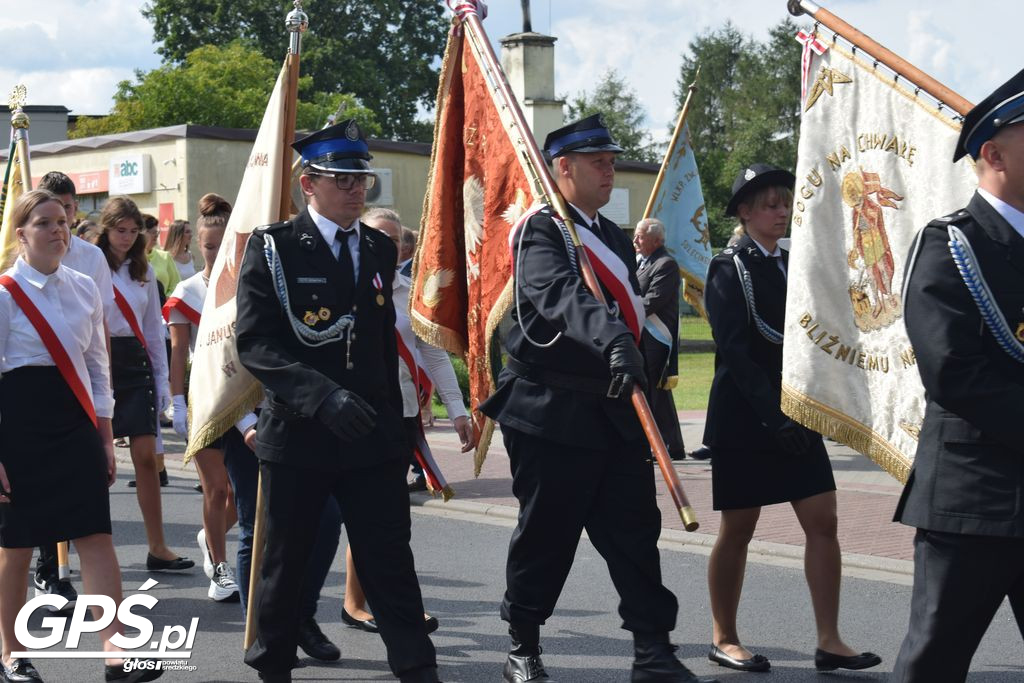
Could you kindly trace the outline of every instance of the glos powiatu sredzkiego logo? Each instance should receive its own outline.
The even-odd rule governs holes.
[[[125,656],[137,660],[162,660],[158,662],[148,661],[136,661],[131,664],[138,668],[182,669],[190,657],[199,621],[199,617],[193,617],[189,625],[165,625],[158,638],[154,638],[155,629],[151,619],[137,612],[153,610],[159,599],[147,592],[159,583],[150,578],[139,588],[139,592],[124,598],[119,606],[107,595],[79,595],[71,616],[46,616],[41,621],[41,627],[47,631],[47,635],[37,636],[29,631],[28,622],[35,609],[49,606],[60,612],[67,604],[67,599],[53,594],[39,596],[29,600],[19,612],[15,622],[15,634],[27,651],[11,653],[12,657],[64,659],[107,658],[111,656],[111,652],[78,650],[82,634],[100,632],[110,625],[115,617],[128,629],[137,629],[137,635],[117,634],[111,638],[111,643],[125,651]],[[100,613],[98,617],[90,620],[86,616],[90,607],[96,607]],[[53,648],[64,641],[64,649]]]

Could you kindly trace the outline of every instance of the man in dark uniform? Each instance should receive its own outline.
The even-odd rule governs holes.
[[[360,223],[366,191],[374,182],[365,138],[354,121],[346,121],[299,140],[292,146],[302,155],[301,187],[309,205],[295,219],[257,229],[250,238],[239,277],[236,334],[241,363],[264,385],[267,400],[257,428],[256,447],[267,505],[267,537],[260,582],[252,605],[258,612],[257,638],[244,659],[268,681],[290,681],[299,621],[300,588],[325,502],[332,495],[341,509],[360,578],[386,646],[391,669],[404,683],[437,682],[435,651],[425,629],[422,600],[410,547],[410,514],[405,475],[410,447],[404,439],[391,288],[398,253],[387,236]]]
[[[964,681],[977,646],[1003,599],[1008,595],[1020,627],[1024,616],[1024,327],[1024,70],[996,90],[966,115],[953,160],[968,154],[976,161],[979,189],[965,209],[929,223],[918,236],[908,261],[905,291],[905,321],[926,393],[926,409],[915,460],[894,519],[918,528],[915,538],[915,572],[909,629],[895,665],[894,682]]]
[[[507,561],[507,587],[500,616],[509,623],[512,647],[502,674],[506,683],[522,683],[549,680],[540,657],[539,628],[551,615],[568,574],[583,528],[605,560],[621,600],[619,608],[624,628],[634,633],[636,657],[632,681],[689,682],[698,680],[676,659],[667,634],[675,627],[677,600],[662,584],[657,540],[661,529],[648,444],[629,400],[632,383],[645,384],[644,364],[633,332],[617,311],[630,310],[636,325],[639,303],[633,251],[625,232],[597,212],[610,199],[618,147],[597,114],[549,134],[544,149],[553,159],[553,174],[578,232],[607,254],[606,268],[620,270],[620,281],[601,281],[612,309],[598,301],[585,287],[567,237],[551,207],[544,207],[523,223],[513,241],[515,305],[504,341],[509,355],[495,392],[480,409],[500,423],[511,466],[513,490],[521,506]]]
[[[641,340],[641,346],[647,365],[648,400],[654,417],[672,460],[682,460],[686,457],[683,439],[672,393],[678,374],[679,289],[681,280],[678,264],[665,248],[665,226],[660,220],[647,218],[639,222],[634,233],[633,244],[640,258],[637,275],[645,313],[647,318]]]

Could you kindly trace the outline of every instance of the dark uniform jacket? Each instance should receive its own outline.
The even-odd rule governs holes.
[[[677,375],[678,357],[679,290],[681,281],[678,265],[662,245],[653,252],[643,265],[638,269],[637,276],[644,306],[645,315],[655,314],[667,328],[671,337],[672,345],[671,350],[655,339],[647,332],[643,332],[642,339],[644,355],[650,365],[650,374],[658,373],[659,384],[667,377]],[[665,368],[666,352],[668,364]]]
[[[966,235],[978,259],[978,266],[1013,334],[1024,340],[1024,240],[982,196],[976,194],[965,210],[930,223],[919,236],[920,247],[906,286],[905,322],[926,393],[926,410],[914,464],[895,515],[896,521],[928,530],[977,535],[1024,537],[1024,516],[1021,505],[1024,494],[1024,367],[999,346],[984,321],[951,257],[947,227],[952,222]]]
[[[773,448],[775,430],[787,419],[780,408],[782,359],[782,345],[770,342],[759,331],[748,308],[733,256],[737,254],[751,276],[757,313],[765,323],[777,332],[783,332],[786,300],[786,279],[774,259],[767,258],[750,236],[744,236],[735,247],[725,249],[713,258],[709,267],[705,288],[705,304],[716,345],[715,372],[710,394],[703,443],[709,447],[757,449]],[[780,250],[783,263],[788,266],[788,251]]]
[[[579,387],[587,386],[590,390],[565,388],[515,375],[506,367],[500,372],[495,393],[482,404],[480,410],[502,425],[556,442],[586,448],[607,448],[610,443],[645,439],[644,433],[628,398],[610,399],[603,395],[612,380],[604,352],[613,339],[631,331],[587,290],[580,275],[571,266],[564,237],[552,219],[550,207],[545,207],[522,226],[521,257],[519,235],[514,242],[515,284],[519,291],[519,313],[513,307],[503,342],[508,354],[539,373],[554,373],[571,384],[577,379]],[[627,236],[618,225],[599,215],[601,239],[628,267],[634,292],[639,292],[635,274],[635,253]],[[535,342],[548,343],[559,331],[564,335],[549,348],[539,348],[525,338],[520,323]],[[578,230],[587,230],[586,223],[571,207],[571,217]],[[613,300],[606,290],[605,295],[609,302]]]
[[[392,286],[397,256],[396,248],[387,236],[364,225],[360,225],[359,280],[355,286],[346,276],[306,210],[292,220],[256,229],[250,237],[239,276],[236,335],[240,361],[266,389],[266,409],[262,410],[257,429],[257,455],[262,459],[315,470],[334,471],[371,466],[393,458],[408,458],[409,451],[402,426],[402,402],[399,388]],[[302,342],[286,316],[271,276],[264,250],[267,235],[273,236],[283,267],[291,312],[303,326],[309,319],[315,332],[329,327],[354,306],[356,321],[351,353],[353,369],[346,369],[346,343],[343,338],[314,348]],[[345,443],[314,417],[326,397],[340,387],[355,392],[376,410],[376,427],[367,437]],[[379,292],[372,279],[379,273],[382,287]]]

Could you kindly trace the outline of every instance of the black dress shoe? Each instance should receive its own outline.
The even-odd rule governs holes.
[[[682,461],[686,459],[686,455],[685,451],[670,451],[669,455],[672,461]]]
[[[10,667],[4,663],[0,662],[0,679],[6,683],[42,683],[42,678],[29,659],[23,658],[14,658]]]
[[[690,671],[675,655],[676,647],[669,642],[667,633],[648,634],[634,633],[634,644],[635,656],[631,676],[631,683],[718,683],[717,679],[699,678]]]
[[[709,660],[725,667],[741,671],[752,672],[766,672],[770,670],[770,661],[762,655],[756,654],[749,658],[745,659],[738,659],[730,656],[721,650],[716,646],[713,645],[708,655]]]
[[[882,660],[878,655],[868,652],[850,656],[844,656],[830,653],[819,648],[815,653],[815,667],[817,671],[833,671],[837,669],[859,670],[869,668],[880,664]]]
[[[427,483],[425,475],[419,475],[410,482],[409,481],[408,488],[409,492],[418,492],[427,490]]]
[[[537,681],[546,681],[550,683],[554,683],[545,670],[540,655],[518,655],[509,653],[503,672],[503,683],[533,683]]]
[[[342,613],[342,620],[346,625],[372,633],[378,633],[379,631],[378,627],[374,619],[363,620],[357,619],[349,614],[343,606]]]
[[[125,659],[122,664],[112,665],[105,665],[105,681],[109,682],[116,681],[120,683],[138,683],[155,680],[163,675],[164,671],[158,667],[157,660]],[[126,662],[130,663],[128,667],[124,666]]]
[[[306,654],[315,659],[323,661],[335,661],[341,658],[340,649],[332,643],[323,633],[313,618],[307,618],[300,623],[298,631],[298,645]]]
[[[148,571],[180,571],[193,568],[195,564],[192,560],[183,557],[179,557],[169,560],[162,559],[154,556],[151,554],[147,554],[146,566]]]
[[[437,618],[433,616],[425,616],[426,633],[430,634],[438,630],[439,626],[439,622]]]
[[[282,673],[272,672],[265,672],[261,671],[259,674],[259,678],[266,683],[292,683],[291,671]]]
[[[712,454],[711,449],[706,446],[702,445],[701,447],[692,451],[688,454],[691,459],[700,460],[706,460],[711,458]]]

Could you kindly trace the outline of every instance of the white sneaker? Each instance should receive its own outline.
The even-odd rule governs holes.
[[[207,596],[214,601],[223,602],[237,602],[239,599],[239,589],[234,577],[233,572],[229,565],[225,562],[219,562],[214,569],[214,577],[211,581]]]
[[[205,528],[201,528],[197,534],[197,542],[201,550],[203,561],[204,572],[209,579],[214,580],[214,564],[206,540]]]

